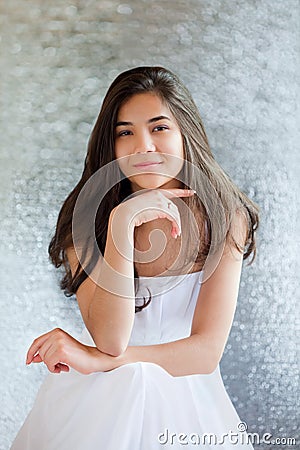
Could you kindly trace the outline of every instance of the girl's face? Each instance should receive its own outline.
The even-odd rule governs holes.
[[[184,155],[182,134],[174,117],[167,106],[161,101],[160,97],[152,93],[141,93],[133,96],[122,105],[119,110],[115,132],[115,155],[121,169],[125,176],[130,179],[133,192],[141,189],[168,188],[182,187],[181,181],[174,178],[179,172],[182,167]]]

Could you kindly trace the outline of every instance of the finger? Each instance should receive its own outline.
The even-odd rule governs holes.
[[[54,329],[35,339],[29,349],[27,355],[26,363],[29,364],[32,362],[33,358],[38,355],[39,353],[42,360],[44,359],[44,355],[46,352],[51,346],[53,339],[57,334],[57,329]]]
[[[35,339],[29,348],[27,353],[26,360],[26,364],[31,364],[33,357],[37,355],[36,354],[40,352],[41,346],[42,348],[47,341],[48,341],[48,345],[42,350],[46,351],[48,349],[51,344],[51,338],[61,334],[65,335],[69,334],[58,328],[56,328],[42,335]],[[43,356],[41,353],[41,357],[43,358]]]
[[[47,348],[43,355],[42,356],[44,362],[47,366],[50,372],[52,372],[56,373],[56,369],[62,370],[67,367],[67,361],[65,361],[66,357],[63,350],[59,347],[57,346],[57,342],[53,342],[53,344]]]
[[[37,352],[34,354],[33,358],[37,358],[38,361],[40,359],[45,362],[46,355],[51,348],[53,347],[53,343],[55,342],[55,337],[54,333],[53,333],[48,336],[48,337],[39,348]]]
[[[181,224],[180,217],[175,217],[175,213],[174,216],[170,213],[166,213],[166,218],[167,218],[171,221],[172,225],[172,228],[171,233],[172,237],[176,238],[181,235]]]
[[[181,226],[180,222],[174,221],[172,221],[172,228],[171,233],[172,237],[176,238],[181,235]]]
[[[69,372],[69,366],[68,366],[65,364],[58,362],[60,363],[58,363],[54,365],[50,363],[46,364],[48,368],[48,370],[54,373],[60,373],[61,371],[65,372]],[[40,356],[39,354],[35,356],[34,357],[32,361],[34,363],[39,363],[44,362]]]
[[[64,372],[69,372],[70,369],[68,365],[67,367],[67,365],[62,363],[58,363],[57,365],[56,363],[56,367],[55,365],[56,369],[57,369]]]
[[[181,219],[178,208],[177,207],[173,201],[168,201],[168,206],[167,206],[170,216],[172,224],[172,228],[171,233],[172,237],[176,238],[181,235]]]
[[[39,354],[35,355],[37,356],[34,356],[31,362],[34,363],[39,363],[43,362],[43,360]]]
[[[69,372],[69,367],[64,364],[58,363],[58,365],[57,363],[51,371],[49,368],[48,368],[51,373],[58,373],[65,372]]]
[[[49,332],[35,339],[29,348],[27,353],[26,360],[26,364],[30,364],[32,361],[34,357],[42,346],[47,340],[49,338],[49,334],[52,332]]]
[[[171,189],[160,189],[164,194],[165,196],[169,198],[176,197],[186,197],[194,195],[196,192],[196,191],[189,189],[169,188]]]

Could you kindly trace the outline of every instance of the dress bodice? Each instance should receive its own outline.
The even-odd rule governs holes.
[[[139,305],[143,296],[148,300],[150,291],[152,298],[150,304],[141,311],[136,313],[130,340],[128,345],[148,345],[162,343],[186,337],[190,335],[190,333],[193,315],[201,285],[203,271],[174,276],[160,277],[139,277],[139,288],[137,292],[137,300]]]

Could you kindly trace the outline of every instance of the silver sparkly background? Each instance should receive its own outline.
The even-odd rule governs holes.
[[[74,300],[65,298],[58,286],[59,275],[48,260],[47,249],[62,202],[78,181],[82,171],[87,141],[106,89],[119,72],[136,65],[163,65],[179,74],[191,91],[199,107],[216,158],[239,186],[261,207],[261,226],[258,238],[258,258],[253,266],[244,266],[238,303],[233,325],[221,364],[224,384],[242,420],[247,422],[249,432],[270,433],[275,437],[299,437],[297,428],[299,396],[297,349],[299,333],[298,318],[299,231],[297,222],[299,191],[299,131],[297,117],[299,61],[299,0],[253,0],[130,1],[122,4],[116,1],[69,0],[3,0],[0,5],[1,47],[1,163],[0,184],[1,230],[0,244],[1,372],[0,395],[1,401],[0,450],[7,450],[30,408],[47,369],[40,365],[25,367],[25,351],[36,336],[58,326],[77,337],[83,326]],[[298,446],[254,446],[258,448],[300,448],[298,439]]]

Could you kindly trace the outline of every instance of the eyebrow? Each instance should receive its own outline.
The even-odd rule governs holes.
[[[150,124],[158,121],[161,120],[165,119],[166,120],[171,121],[171,119],[169,117],[163,115],[159,116],[150,119],[146,122]],[[121,126],[133,126],[133,123],[131,122],[124,121],[120,121],[116,123],[116,127]]]

